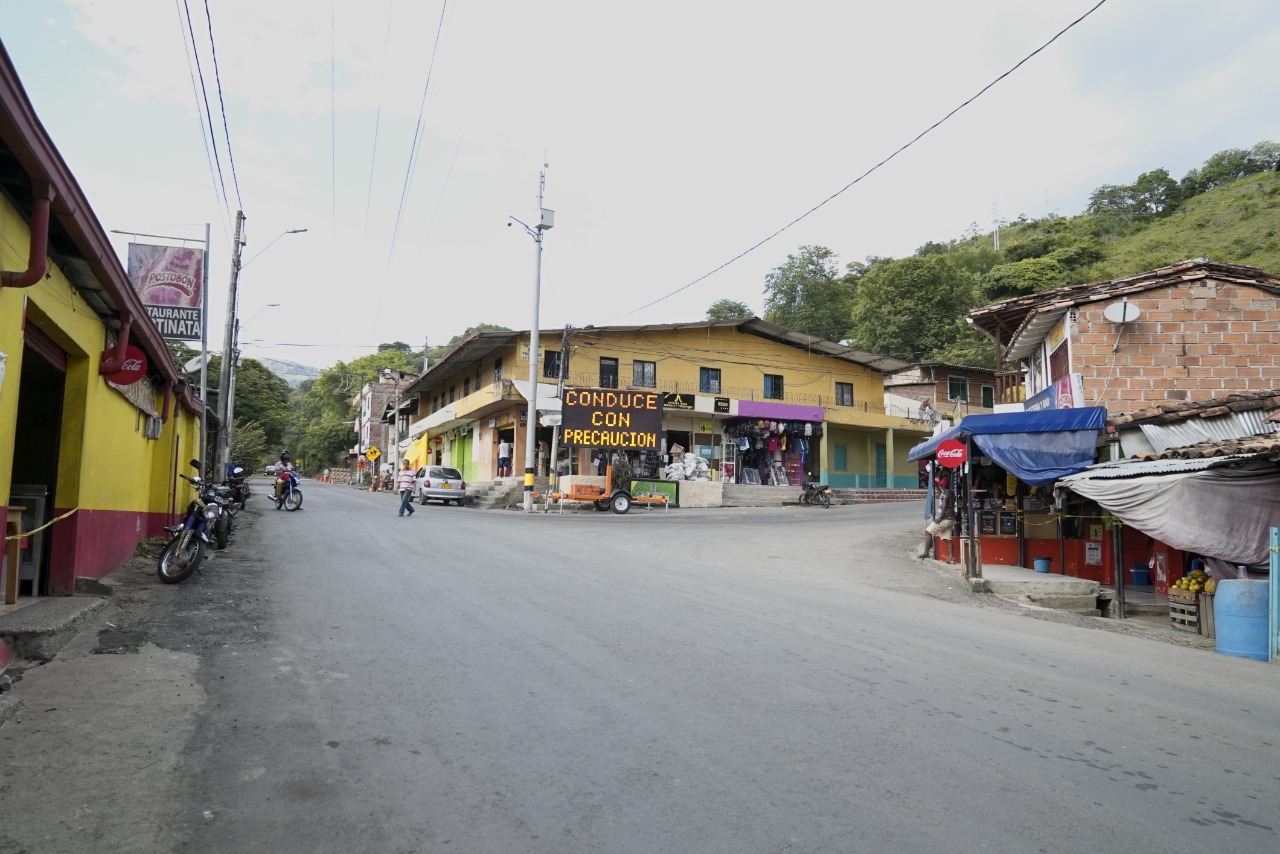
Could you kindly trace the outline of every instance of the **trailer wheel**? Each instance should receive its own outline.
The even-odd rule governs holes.
[[[612,511],[618,514],[624,514],[628,512],[632,503],[631,498],[627,493],[621,491],[614,494],[609,500],[609,506]]]

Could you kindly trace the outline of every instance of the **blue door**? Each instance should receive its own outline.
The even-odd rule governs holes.
[[[885,444],[878,443],[876,446],[875,475],[875,488],[887,488],[887,450]]]

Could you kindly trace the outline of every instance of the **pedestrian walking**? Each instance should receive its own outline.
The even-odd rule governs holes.
[[[401,498],[401,503],[398,515],[404,517],[407,513],[411,516],[415,511],[412,505],[413,490],[415,485],[415,474],[408,460],[404,460],[397,479],[397,485]]]

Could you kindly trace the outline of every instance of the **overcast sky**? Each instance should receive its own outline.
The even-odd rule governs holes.
[[[1163,166],[1178,178],[1217,151],[1280,138],[1280,5],[1274,0],[1111,0],[969,106],[870,176],[764,245],[696,284],[687,286],[818,205],[1002,74],[1096,4],[1096,0],[921,0],[895,3],[728,0],[653,0],[641,5],[584,0],[363,0],[208,0],[234,171],[228,155],[203,0],[0,0],[0,34],[38,113],[106,228],[199,237],[212,222],[210,347],[220,350],[235,209],[248,216],[240,304],[246,352],[323,367],[373,352],[379,342],[440,343],[482,321],[526,330],[534,320],[535,242],[509,216],[532,222],[545,163],[546,206],[557,213],[543,245],[540,327],[697,321],[718,298],[739,299],[760,314],[765,275],[803,245],[823,244],[846,261],[909,254],[924,242],[957,239],[970,223],[1081,212],[1091,190]],[[202,133],[183,9],[189,7],[212,114],[222,181]],[[129,238],[111,235],[122,258]]]

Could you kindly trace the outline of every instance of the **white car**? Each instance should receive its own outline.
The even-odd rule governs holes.
[[[274,476],[276,472],[278,465],[275,463],[271,463],[266,465],[265,470],[265,474],[269,476]]]
[[[431,465],[419,469],[416,474],[415,495],[420,504],[425,505],[429,499],[439,500],[447,504],[452,501],[461,507],[466,497],[466,484],[459,469],[450,467]]]

